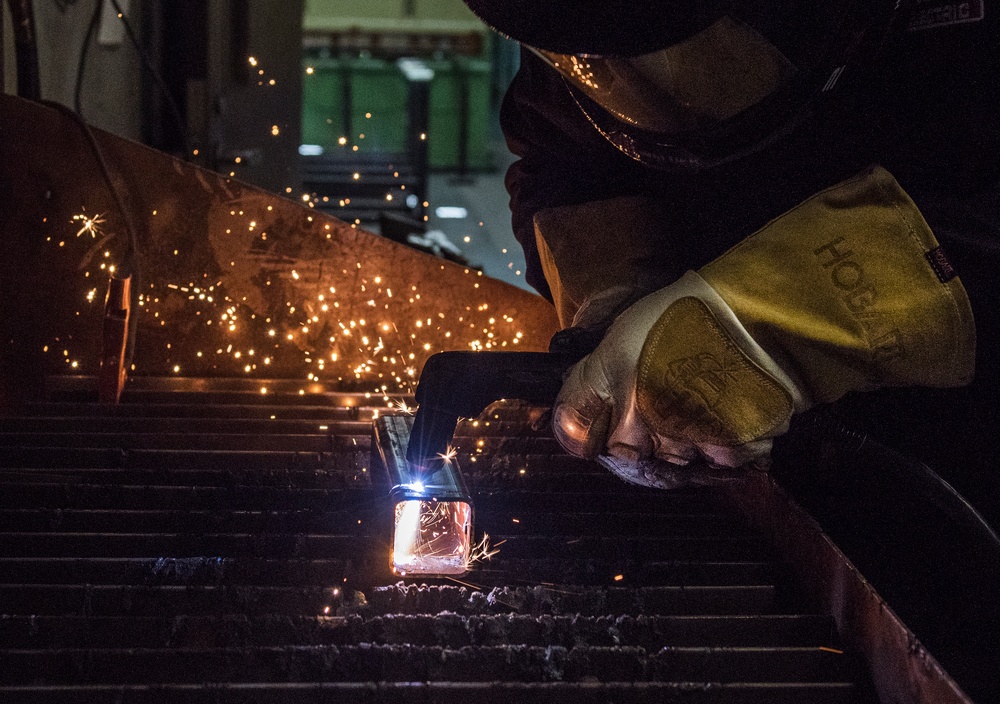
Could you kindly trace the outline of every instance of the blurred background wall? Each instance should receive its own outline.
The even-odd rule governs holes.
[[[91,124],[297,200],[416,247],[481,267],[489,274],[523,286],[522,265],[511,233],[501,177],[510,160],[498,128],[499,103],[519,63],[517,46],[491,32],[458,0],[284,0],[32,0],[40,69],[41,97],[78,109]],[[11,20],[5,1],[4,84],[6,92],[16,92]]]

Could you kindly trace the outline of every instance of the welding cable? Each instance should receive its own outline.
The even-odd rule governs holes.
[[[82,120],[83,115],[81,99],[86,60],[91,42],[100,17],[103,4],[103,0],[97,0],[90,20],[85,35],[78,62],[74,94],[74,109]]]
[[[187,136],[187,129],[179,108],[173,95],[164,80],[151,61],[148,54],[140,44],[118,1],[110,0],[120,21],[144,68],[154,79],[167,104],[171,117],[183,142],[183,157],[186,161],[190,152]],[[85,36],[78,63],[74,97],[74,110],[83,118],[81,99],[86,60],[95,30],[100,20],[104,0],[97,0]]]
[[[61,103],[43,100],[42,104],[55,109],[67,116],[79,126],[94,157],[102,176],[119,211],[126,235],[124,242],[125,248],[123,255],[123,270],[132,276],[131,294],[132,298],[130,302],[133,309],[138,309],[138,298],[141,287],[141,274],[139,265],[137,232],[121,193],[115,183],[102,150],[90,126],[82,116]],[[133,355],[138,316],[131,315],[128,333],[128,345],[125,357],[126,367],[130,364]]]
[[[851,427],[834,412],[827,409],[815,409],[796,423],[795,433],[805,435],[811,434],[829,440],[842,452],[862,457],[901,484],[915,491],[934,506],[956,525],[964,529],[970,537],[975,536],[991,551],[993,560],[1000,564],[1000,537],[983,515],[943,477],[927,464],[905,455],[893,448],[877,441],[864,432]]]
[[[110,0],[125,30],[126,34],[141,60],[145,69],[152,77],[157,84],[167,103],[169,110],[184,144],[183,158],[186,160],[191,151],[188,142],[186,124],[174,97],[166,83],[150,59],[148,54],[140,44],[118,0]]]

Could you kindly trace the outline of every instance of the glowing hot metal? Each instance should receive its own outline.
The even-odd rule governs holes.
[[[389,473],[395,509],[393,568],[400,574],[460,574],[466,572],[471,559],[471,500],[454,459],[455,454],[450,444],[459,417],[476,417],[492,402],[506,397],[552,405],[567,369],[588,351],[581,349],[559,353],[443,352],[433,355],[425,364],[416,393],[419,406],[415,416],[387,416],[375,420],[376,446]],[[489,557],[489,547],[482,546],[483,557]]]
[[[417,463],[406,461],[405,454],[414,416],[401,414],[381,416],[375,420],[375,446],[388,473],[391,488],[389,496],[393,509],[393,532],[391,566],[394,572],[402,576],[431,575],[461,575],[467,573],[475,551],[471,544],[473,511],[471,499],[451,450],[437,457]]]
[[[402,576],[435,574],[460,575],[468,571],[471,554],[470,546],[471,540],[472,508],[470,504],[462,501],[444,501],[413,499],[399,502],[395,505],[394,543],[391,562],[394,571]]]

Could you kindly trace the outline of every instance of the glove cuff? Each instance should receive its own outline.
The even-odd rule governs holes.
[[[748,331],[785,369],[795,374],[814,402],[831,402],[851,391],[864,391],[889,386],[919,385],[937,387],[961,386],[972,380],[975,356],[975,329],[968,296],[916,206],[888,172],[876,166],[801,203],[699,271],[731,308]]]

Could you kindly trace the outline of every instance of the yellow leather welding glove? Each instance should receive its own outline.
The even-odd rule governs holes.
[[[553,418],[556,437],[571,454],[598,458],[626,480],[654,486],[675,486],[677,466],[702,458],[702,472],[767,462],[773,438],[787,431],[793,414],[852,392],[895,386],[953,387],[970,383],[974,368],[975,332],[969,300],[920,212],[891,175],[880,167],[875,167],[818,194],[773,221],[710,264],[635,303],[617,318],[598,348],[570,370],[557,401]]]

